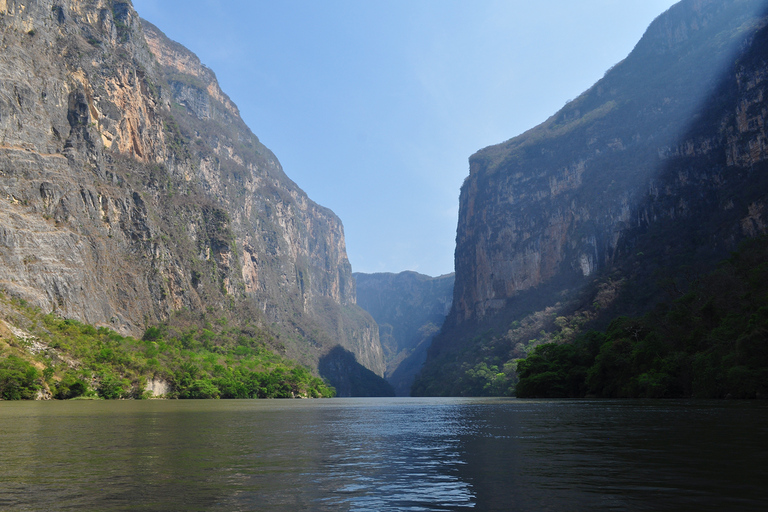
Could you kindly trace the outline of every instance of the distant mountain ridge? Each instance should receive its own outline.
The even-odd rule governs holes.
[[[456,250],[456,280],[452,310],[441,333],[435,339],[415,389],[418,394],[504,393],[515,381],[513,362],[542,341],[567,341],[586,327],[603,325],[617,314],[640,314],[697,275],[708,271],[743,239],[765,233],[768,228],[766,100],[768,69],[768,4],[761,0],[683,0],[654,21],[633,51],[597,83],[542,124],[506,142],[481,150],[470,158],[470,173],[462,186]]]
[[[398,273],[354,273],[357,289],[358,305],[370,313],[379,326],[379,334],[387,367],[385,375],[399,396],[408,396],[414,378],[426,358],[426,350],[434,335],[438,332],[450,310],[453,292],[454,274],[433,277],[409,271]]]

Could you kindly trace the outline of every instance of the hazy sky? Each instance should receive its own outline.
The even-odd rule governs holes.
[[[276,154],[286,172],[314,201],[333,210],[344,222],[348,255],[354,272],[396,272],[412,270],[433,276],[452,272],[460,186],[468,173],[468,156],[484,147],[506,141],[543,121],[602,77],[605,71],[628,55],[652,20],[676,2],[672,0],[405,0],[132,0],[137,11],[172,38],[186,46],[216,73],[222,88],[240,108],[243,119],[264,144]]]

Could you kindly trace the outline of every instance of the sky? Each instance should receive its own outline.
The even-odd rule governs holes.
[[[468,158],[482,148],[505,141],[541,123],[600,79],[607,70],[627,56],[652,21],[677,1],[673,0],[174,0],[132,0],[136,11],[172,38],[190,49],[216,74],[221,87],[237,105],[246,124],[279,159],[286,174],[316,202],[334,211],[344,224],[348,257],[355,272],[398,272],[409,270],[433,276],[452,273],[460,188],[469,171]]]

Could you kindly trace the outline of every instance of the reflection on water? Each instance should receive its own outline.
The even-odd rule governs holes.
[[[463,478],[473,485],[479,510],[488,510],[764,510],[768,500],[768,404],[755,402],[651,401],[510,401],[506,406],[486,404],[478,415],[482,424],[478,435],[466,439],[463,446],[467,463]]]
[[[463,464],[459,437],[467,428],[459,406],[452,404],[435,404],[429,402],[404,406],[408,401],[397,400],[372,406],[370,402],[358,402],[358,407],[342,407],[318,416],[316,427],[323,441],[317,450],[322,454],[321,466],[327,470],[310,476],[322,495],[318,502],[330,510],[451,510],[473,506],[471,488],[458,478],[457,466]]]
[[[347,510],[352,511],[529,510],[762,510],[768,498],[768,404],[757,402],[529,401],[510,399],[337,399],[304,401],[0,402],[0,510]]]

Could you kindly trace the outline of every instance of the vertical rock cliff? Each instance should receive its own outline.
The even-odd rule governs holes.
[[[285,175],[276,157],[245,126],[234,103],[221,90],[213,73],[190,51],[166,38],[156,27],[140,19],[128,0],[3,0],[0,7],[0,288],[47,310],[137,335],[148,325],[166,320],[177,310],[241,310],[279,333],[287,354],[317,368],[319,358],[338,346],[354,355],[356,361],[381,376],[384,372],[384,361],[374,320],[355,305],[355,288],[345,250],[343,224],[331,211],[316,204]]]
[[[610,314],[634,312],[650,307],[661,293],[660,281],[703,271],[736,247],[738,240],[766,232],[768,185],[766,181],[766,80],[768,69],[766,1],[753,0],[684,0],[654,21],[631,54],[605,74],[604,78],[541,125],[504,143],[481,150],[470,158],[470,174],[462,185],[456,251],[456,279],[453,308],[443,332],[434,342],[418,392],[436,394],[448,378],[455,382],[478,364],[495,365],[499,373],[506,362],[525,355],[529,344],[552,339],[552,332],[570,332]],[[575,325],[568,320],[570,314],[579,318]],[[456,362],[459,351],[469,355]]]

